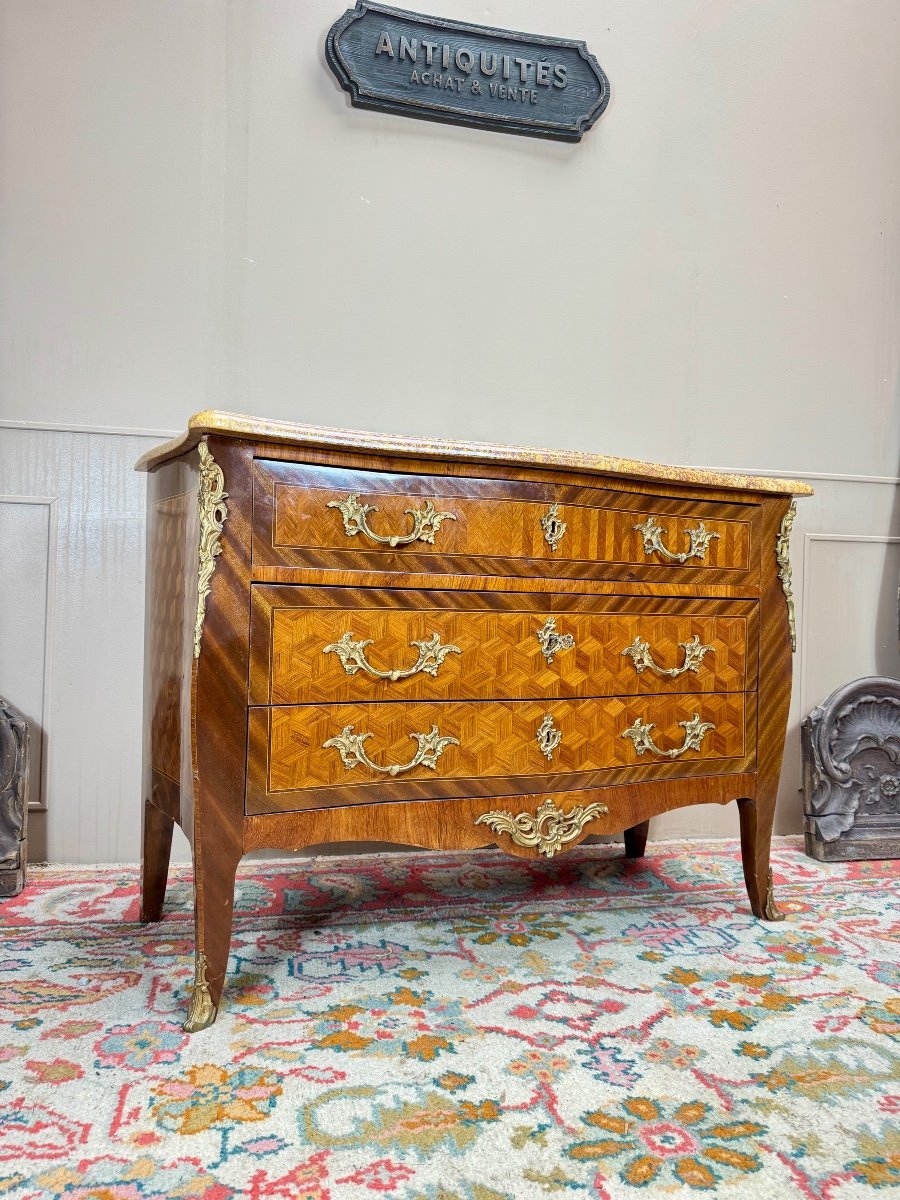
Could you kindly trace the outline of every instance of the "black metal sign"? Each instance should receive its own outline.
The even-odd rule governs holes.
[[[601,67],[582,41],[549,38],[427,16],[361,0],[337,20],[329,32],[326,48],[327,60],[355,106],[423,118],[578,142],[606,108],[609,98],[609,83]]]

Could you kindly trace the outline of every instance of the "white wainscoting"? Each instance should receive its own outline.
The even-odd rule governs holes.
[[[131,470],[136,459],[157,437],[0,427],[0,532],[4,548],[0,648],[0,692],[29,716],[38,769],[39,791],[31,796],[44,801],[45,809],[29,813],[30,857],[65,862],[133,860],[138,857],[142,685],[145,479]]]
[[[800,713],[806,713],[839,686],[854,678],[855,665],[866,658],[872,662],[871,674],[897,677],[900,672],[897,620],[897,585],[900,580],[900,536],[834,533],[805,533],[802,543],[803,621],[806,637],[796,686]],[[881,572],[883,587],[871,586]]]
[[[35,734],[37,778],[30,821],[32,857],[66,862],[133,861],[139,857],[139,822],[144,580],[144,477],[131,469],[138,456],[161,437],[153,432],[0,426],[0,536],[4,550],[4,571],[0,589],[0,692],[26,712]],[[803,476],[812,480],[817,496],[799,501],[791,554],[799,638],[794,688],[776,828],[781,834],[801,831],[799,724],[803,715],[839,684],[869,674],[899,675],[896,602],[900,565],[899,480],[875,477]],[[735,836],[738,826],[735,806],[695,806],[654,820],[651,837]],[[174,855],[186,859],[186,844],[179,834]]]
[[[55,617],[54,603],[56,570],[57,502],[54,496],[0,495],[0,544],[3,548],[3,568],[0,579],[0,686],[12,688],[16,706],[29,722],[31,733],[28,806],[31,811],[46,811],[48,778],[43,768],[49,726]]]

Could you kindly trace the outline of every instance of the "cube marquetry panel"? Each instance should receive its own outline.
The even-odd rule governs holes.
[[[355,734],[371,734],[364,747],[370,759],[382,768],[411,762],[418,746],[411,733],[427,733],[435,725],[442,737],[458,738],[459,745],[447,745],[432,770],[422,764],[395,777],[399,780],[464,779],[491,776],[535,776],[605,770],[635,766],[664,765],[665,773],[678,774],[680,764],[701,759],[713,769],[717,760],[744,758],[751,740],[746,727],[746,704],[743,692],[724,695],[688,695],[537,702],[533,701],[310,705],[251,710],[251,742],[262,737],[267,746],[267,791],[274,793],[308,788],[365,786],[367,791],[391,778],[363,764],[347,769],[337,748],[323,745],[351,725]],[[716,726],[705,734],[700,750],[690,750],[674,761],[646,752],[639,756],[633,742],[621,735],[637,720],[654,723],[653,739],[662,751],[683,746],[686,732],[678,723],[696,715]],[[563,737],[549,761],[538,744],[537,730],[548,713]]]
[[[441,608],[293,607],[289,592],[282,589],[254,610],[253,642],[261,644],[261,658],[270,655],[270,670],[264,660],[251,681],[251,703],[295,704],[372,700],[515,699],[744,690],[754,682],[755,657],[750,654],[756,606],[708,602],[704,611],[683,614],[649,610],[640,613],[608,611],[500,611],[482,608],[448,611]],[[422,671],[403,679],[383,680],[361,668],[349,675],[337,652],[324,650],[349,633],[354,641],[370,642],[364,649],[365,662],[380,672],[409,669],[417,663],[419,651],[413,644],[438,635],[442,645],[460,649],[445,656],[433,675]],[[681,668],[686,660],[683,645],[696,636],[709,649],[696,667],[672,678],[645,667],[640,673],[633,658],[623,653],[638,636],[649,644],[655,662],[664,669]],[[557,651],[548,663],[537,635],[552,616],[558,636],[574,638],[574,645]]]

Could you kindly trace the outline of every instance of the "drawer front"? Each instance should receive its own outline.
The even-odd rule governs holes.
[[[251,704],[287,705],[349,701],[531,699],[746,690],[755,685],[756,605],[751,602],[660,600],[614,597],[531,597],[513,593],[471,594],[257,586],[253,588]]]
[[[642,767],[647,778],[690,772],[712,773],[740,769],[752,752],[755,717],[753,694],[733,693],[725,695],[689,695],[578,700],[313,705],[249,709],[250,764],[248,774],[248,811],[263,811],[331,801],[345,803],[372,801],[380,784],[386,798],[426,795],[475,784],[477,794],[541,791],[538,777],[556,777],[558,786],[584,786],[595,773]]]
[[[255,465],[256,530],[252,557],[257,565],[329,565],[387,570],[433,570],[470,571],[474,561],[477,573],[508,573],[511,563],[540,563],[543,573],[577,575],[574,564],[601,564],[630,578],[639,566],[641,578],[669,578],[678,573],[695,576],[698,571],[745,573],[751,568],[751,521],[755,506],[668,498],[601,489],[342,470],[259,460]]]

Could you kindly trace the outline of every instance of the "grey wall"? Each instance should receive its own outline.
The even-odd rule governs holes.
[[[900,445],[898,235],[900,6],[893,0],[570,0],[550,6],[529,0],[479,4],[441,0],[447,16],[587,39],[612,80],[611,106],[582,144],[573,147],[353,111],[323,63],[324,35],[344,2],[255,0],[3,0],[0,22],[0,536],[16,568],[0,582],[0,685],[46,732],[36,820],[52,857],[72,861],[136,856],[142,587],[142,480],[129,472],[138,451],[203,407],[396,432],[573,447],[657,460],[803,475],[819,489],[799,510],[794,551],[801,635],[780,827],[799,828],[797,718],[840,681],[876,671],[897,674],[894,602],[899,554],[897,463]],[[657,822],[656,835],[734,831],[731,812],[688,810]]]

